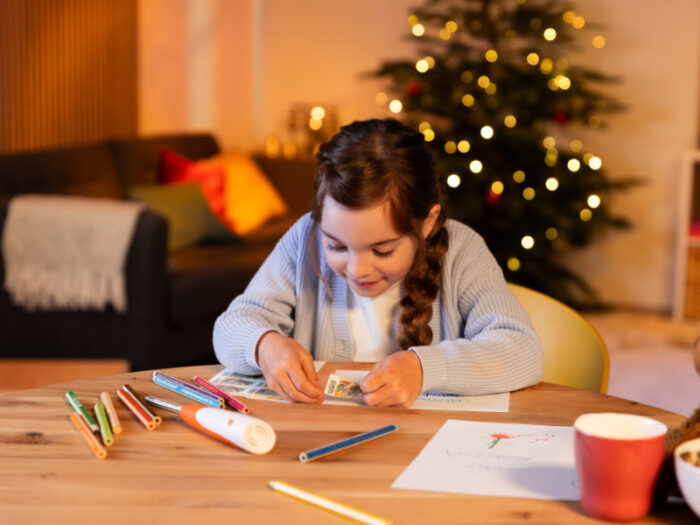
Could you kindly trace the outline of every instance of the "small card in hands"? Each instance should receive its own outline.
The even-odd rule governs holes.
[[[326,395],[338,398],[362,398],[363,393],[359,384],[342,378],[334,374],[330,374],[329,378],[324,391],[325,395]]]

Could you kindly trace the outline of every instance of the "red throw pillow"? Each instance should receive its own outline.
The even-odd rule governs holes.
[[[158,168],[159,182],[164,183],[190,183],[195,182],[199,184],[211,210],[223,224],[230,228],[230,221],[225,212],[225,171],[223,166],[202,164],[187,158],[169,149],[164,149],[160,155]]]

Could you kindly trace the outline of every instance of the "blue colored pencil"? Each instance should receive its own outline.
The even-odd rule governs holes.
[[[223,399],[215,400],[208,396],[203,395],[193,390],[167,380],[159,376],[154,375],[152,379],[155,384],[205,405],[217,408],[223,408],[224,404]]]
[[[181,386],[211,398],[212,400],[219,401],[220,399],[223,401],[222,397],[211,392],[206,390],[198,385],[194,385],[185,381],[168,375],[158,371],[154,371],[152,375],[155,377],[159,377],[162,379]]]
[[[398,428],[394,425],[387,425],[387,426],[363,433],[354,436],[319,448],[299,454],[299,460],[304,463],[312,461],[331,454],[339,452],[344,450],[387,435],[393,432]]]

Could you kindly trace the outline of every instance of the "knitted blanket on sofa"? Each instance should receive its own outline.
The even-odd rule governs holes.
[[[132,236],[142,205],[118,200],[68,196],[42,195],[19,195],[10,200],[2,241],[2,251],[5,267],[4,286],[14,302],[29,311],[59,309],[104,310],[110,303],[117,312],[125,312],[127,307],[125,271],[126,260]]]

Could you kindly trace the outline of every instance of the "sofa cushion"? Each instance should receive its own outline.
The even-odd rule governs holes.
[[[225,172],[222,166],[210,165],[193,161],[169,149],[165,149],[160,154],[158,166],[158,181],[163,184],[180,183],[195,183],[199,185],[209,207],[220,222],[230,229],[228,218],[225,214],[225,198],[224,194],[225,184]]]
[[[236,236],[221,223],[211,211],[198,184],[182,183],[182,184],[150,185],[138,185],[130,187],[127,192],[128,199],[145,203],[149,208],[164,216],[168,222],[168,249],[172,251],[204,242],[218,242],[235,240]]]
[[[76,195],[80,196],[114,198],[124,198],[124,190],[120,183],[115,163],[109,149],[103,143],[59,149],[0,156],[0,194],[10,196],[27,193]]]
[[[201,159],[217,154],[220,150],[217,142],[211,134],[177,134],[146,137],[137,137],[126,139],[109,141],[108,145],[113,152],[116,160],[116,166],[124,187],[139,184],[152,184],[157,182],[159,155],[165,149],[171,149],[190,159]]]
[[[245,235],[255,231],[271,219],[284,215],[290,210],[273,184],[269,181],[256,162],[246,153],[234,150],[197,161],[189,159],[167,148],[161,153],[158,169],[160,183],[172,183],[194,181],[201,185],[204,194],[212,210],[222,223],[238,235]]]

